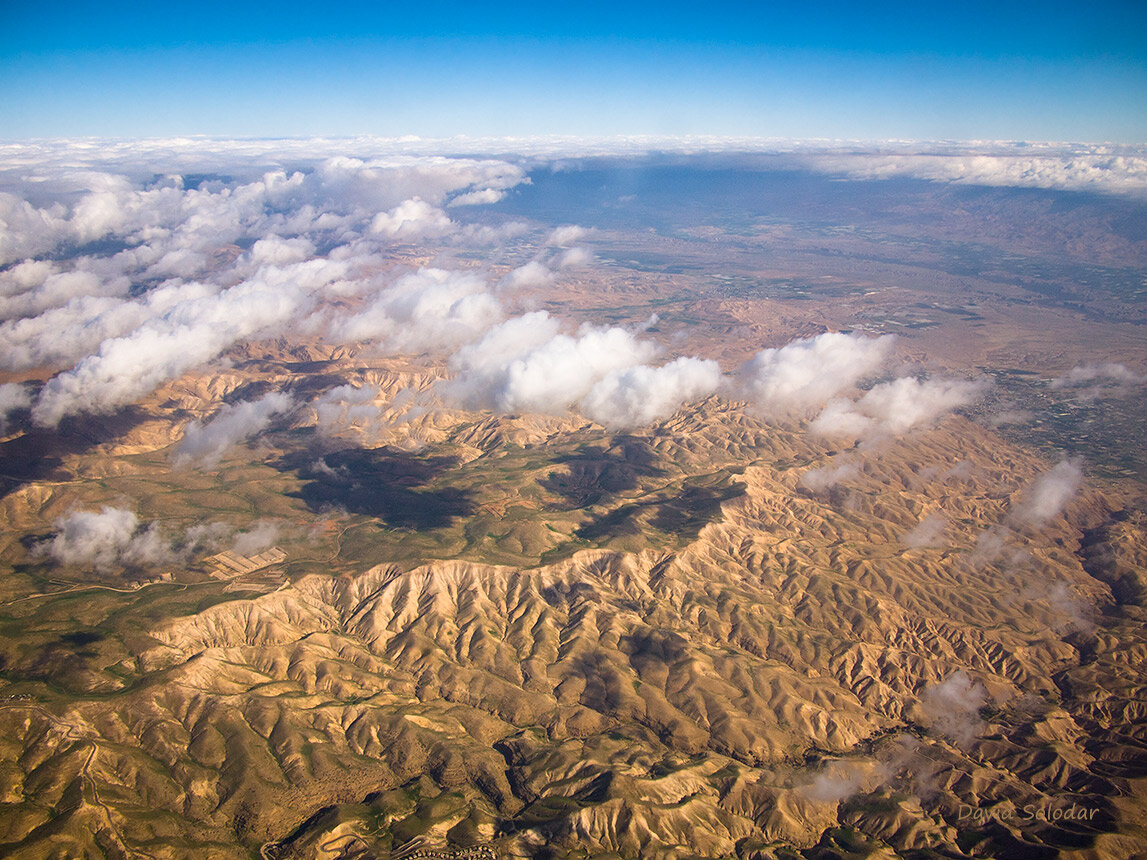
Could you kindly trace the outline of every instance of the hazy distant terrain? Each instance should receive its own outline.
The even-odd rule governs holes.
[[[329,858],[444,857],[1131,857],[1147,852],[1145,388],[1147,381],[1147,161],[1139,150],[995,145],[690,152],[550,145],[195,140],[7,145],[0,153],[0,810],[0,852],[12,857]]]

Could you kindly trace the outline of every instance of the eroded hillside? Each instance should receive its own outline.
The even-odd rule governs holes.
[[[1036,527],[1017,518],[1032,483],[1048,466],[960,416],[930,431],[842,453],[716,400],[650,430],[612,436],[584,425],[515,419],[443,424],[441,442],[408,458],[435,469],[362,466],[400,460],[395,448],[359,448],[327,456],[328,469],[351,466],[373,491],[433,495],[431,539],[454,560],[360,565],[369,538],[402,551],[414,495],[394,510],[345,507],[338,526],[285,541],[289,561],[222,583],[190,569],[126,594],[73,586],[56,596],[15,598],[5,608],[29,633],[6,648],[4,843],[14,856],[100,851],[136,856],[380,857],[488,846],[498,856],[780,856],[939,852],[946,856],[1037,856],[1079,848],[1114,857],[1144,845],[1134,806],[1142,796],[1144,692],[1137,666],[1147,648],[1138,601],[1099,575],[1143,547],[1137,520],[1120,514],[1120,498],[1091,488],[1060,517]],[[345,487],[305,466],[283,511],[299,520]],[[264,467],[247,475],[249,494],[281,488],[284,456],[267,450]],[[147,456],[121,446],[113,460],[147,478]],[[440,507],[449,487],[467,512]],[[71,616],[83,631],[53,636]],[[499,552],[518,563],[483,563]]]

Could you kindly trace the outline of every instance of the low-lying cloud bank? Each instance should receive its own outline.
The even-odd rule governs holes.
[[[637,329],[587,325],[573,330],[546,312],[512,315],[508,298],[525,288],[550,285],[593,263],[594,230],[568,223],[542,231],[519,222],[465,222],[464,211],[496,201],[528,179],[526,165],[569,152],[607,152],[607,142],[520,141],[516,156],[441,157],[427,141],[228,141],[197,139],[105,144],[57,142],[0,145],[0,314],[0,370],[56,369],[40,389],[5,387],[0,396],[5,413],[28,408],[35,423],[49,428],[72,414],[110,412],[136,402],[164,384],[217,359],[240,342],[298,331],[383,354],[429,354],[448,365],[451,375],[418,405],[560,414],[572,409],[609,428],[626,429],[666,419],[682,406],[716,394],[743,401],[770,418],[811,419],[814,432],[866,439],[909,432],[975,400],[984,383],[909,377],[871,383],[887,371],[893,338],[830,333],[764,349],[742,367],[724,369],[705,356],[673,355]],[[176,461],[210,465],[290,406],[264,399],[189,425]],[[515,268],[498,274],[428,265],[396,271],[396,251],[432,240],[438,248],[525,241],[530,254],[515,250]],[[771,153],[808,169],[842,170],[842,151],[794,144],[698,139],[676,142],[670,152]],[[331,426],[378,417],[377,397],[347,391],[347,403],[327,397],[311,405]],[[461,152],[509,152],[503,143],[474,141]],[[614,154],[638,154],[642,140],[614,141]],[[917,158],[887,146],[881,152],[847,158]],[[969,151],[935,151],[928,158],[971,158]],[[1016,156],[995,146],[992,159]]]

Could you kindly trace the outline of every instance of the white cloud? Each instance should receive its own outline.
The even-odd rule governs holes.
[[[719,388],[722,380],[720,365],[715,361],[689,357],[682,357],[660,367],[641,365],[609,373],[594,385],[580,402],[580,412],[607,427],[617,429],[637,427],[668,417],[684,404],[709,396]]]
[[[988,695],[982,684],[972,678],[963,670],[958,670],[942,682],[926,689],[921,697],[922,710],[934,729],[962,746],[968,746],[983,729],[984,724],[978,712],[988,701]]]
[[[226,405],[207,423],[193,421],[188,424],[174,457],[175,465],[198,464],[205,467],[215,467],[229,449],[260,433],[268,427],[273,417],[291,410],[296,402],[286,393],[272,392],[255,401],[244,401]]]
[[[563,225],[552,230],[546,240],[546,244],[550,246],[563,247],[567,248],[575,245],[579,242],[588,237],[589,233],[587,229],[577,225]]]
[[[1080,400],[1089,401],[1101,397],[1126,397],[1138,386],[1147,382],[1147,377],[1133,372],[1125,364],[1108,362],[1110,363],[1087,363],[1076,366],[1067,373],[1051,381],[1051,388],[1069,390]]]
[[[33,316],[49,309],[61,307],[78,297],[101,296],[123,296],[129,292],[131,284],[127,278],[101,279],[93,273],[81,270],[53,272],[32,287],[24,291],[0,297],[0,319],[7,320]],[[25,263],[16,269],[25,269],[36,264]]]
[[[332,331],[335,337],[350,341],[375,341],[381,348],[398,352],[423,352],[458,346],[474,340],[503,318],[502,305],[488,290],[484,281],[472,273],[425,268],[403,277],[382,292],[364,309],[333,324]]]
[[[790,413],[802,414],[822,405],[835,395],[854,387],[858,381],[876,372],[891,350],[893,339],[889,336],[869,338],[851,334],[826,333],[821,335],[794,341],[783,347],[762,350],[742,367],[738,376],[737,391],[763,412],[775,416]]]
[[[244,283],[216,295],[180,303],[161,318],[149,320],[130,334],[102,342],[98,352],[82,361],[74,368],[53,378],[44,386],[33,409],[33,419],[42,426],[53,426],[67,414],[82,412],[106,412],[138,400],[159,385],[215,357],[238,340],[287,321],[303,309],[307,296],[299,289],[276,289],[268,284]]]
[[[370,226],[371,233],[383,235],[389,238],[409,241],[417,239],[441,236],[451,232],[456,226],[442,210],[424,201],[420,198],[416,197],[403,202],[389,212],[379,213],[373,219]]]
[[[564,269],[584,267],[590,265],[594,259],[592,252],[588,248],[577,246],[569,249],[559,254],[554,262],[554,266],[558,269]]]
[[[861,471],[861,464],[854,460],[846,459],[842,462],[837,462],[838,458],[824,466],[809,470],[802,474],[799,480],[800,485],[813,492],[822,492],[860,475]]]
[[[1082,482],[1082,469],[1077,461],[1065,459],[1048,471],[1038,476],[1024,492],[1019,503],[1011,512],[1011,518],[1021,524],[1036,526],[1045,525],[1060,514],[1074,495]]]
[[[36,554],[45,555],[60,564],[75,565],[91,565],[100,570],[107,570],[118,565],[145,565],[165,562],[172,558],[171,547],[162,540],[156,523],[141,529],[137,516],[128,509],[105,506],[99,511],[74,511],[58,519],[55,524],[57,533],[49,540],[36,546]]]
[[[53,248],[67,232],[66,209],[61,205],[57,204],[46,209],[37,208],[14,194],[0,192],[0,265],[41,254]]]
[[[485,188],[456,196],[447,204],[452,207],[486,204],[491,204],[499,201],[506,195],[504,190],[489,188]]]
[[[232,551],[239,555],[244,556],[256,555],[272,547],[280,538],[282,534],[282,528],[278,521],[271,519],[262,519],[254,521],[250,530],[236,534],[231,547]]]
[[[535,287],[546,286],[552,283],[554,279],[553,272],[545,265],[539,261],[532,261],[510,271],[501,281],[501,286],[511,290]]]
[[[65,565],[88,565],[104,573],[117,567],[145,567],[188,562],[228,545],[236,552],[245,555],[258,553],[272,546],[282,535],[280,522],[270,519],[256,520],[248,531],[236,533],[232,526],[219,522],[191,526],[173,539],[164,534],[158,522],[143,524],[134,512],[127,508],[104,506],[98,511],[75,510],[55,520],[55,536],[33,547],[33,554]]]
[[[987,383],[977,380],[930,379],[920,381],[910,376],[875,386],[854,402],[843,399],[833,399],[810,425],[810,429],[820,434],[859,437],[902,434],[915,427],[926,426],[950,411],[973,402],[983,394]]]
[[[19,383],[2,383],[0,387],[0,432],[5,429],[7,418],[12,412],[30,407],[32,400],[32,394],[28,387]]]
[[[177,296],[178,300],[161,315],[148,319],[129,333],[103,341],[96,353],[81,360],[74,368],[54,377],[44,386],[33,409],[33,419],[42,426],[54,426],[63,416],[79,412],[107,412],[140,399],[163,383],[214,358],[242,339],[277,331],[313,306],[316,292],[337,282],[348,272],[348,263],[324,260],[311,260],[282,267],[261,267],[258,277],[212,295]]]
[[[1147,159],[1141,155],[1121,155],[1077,148],[1072,152],[1036,154],[1018,152],[996,145],[993,151],[962,151],[897,153],[817,154],[802,158],[804,164],[814,170],[831,173],[844,173],[855,179],[883,179],[904,176],[934,181],[976,185],[1025,187],[1142,194],[1147,191]]]
[[[288,239],[272,234],[255,242],[247,254],[256,266],[268,265],[281,266],[302,262],[314,256],[316,252],[315,244],[304,236]]]
[[[181,302],[214,295],[214,288],[200,283],[176,284],[152,289],[139,299],[127,301],[112,297],[76,297],[61,307],[48,310],[35,317],[0,323],[0,337],[9,347],[0,358],[0,366],[13,369],[70,364],[95,352],[104,341],[128,334],[148,320],[163,314]]]
[[[333,434],[352,427],[363,427],[376,423],[380,420],[383,408],[379,403],[383,395],[377,386],[355,386],[351,384],[345,384],[326,391],[312,402],[312,408],[315,410],[317,425],[322,432]]]
[[[926,516],[913,528],[901,536],[901,542],[909,548],[918,549],[942,546],[944,542],[944,534],[948,526],[948,520],[941,514],[934,513]]]
[[[612,373],[645,363],[656,354],[656,346],[639,340],[628,331],[617,327],[607,328],[585,325],[574,335],[559,334],[559,324],[544,312],[534,312],[507,321],[493,328],[479,341],[461,350],[452,363],[458,375],[440,390],[449,399],[466,408],[487,408],[505,412],[521,411],[560,414],[587,396],[596,383]]]

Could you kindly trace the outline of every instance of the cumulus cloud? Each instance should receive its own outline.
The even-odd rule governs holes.
[[[90,566],[100,572],[126,567],[144,567],[187,562],[227,547],[242,555],[256,554],[272,546],[282,535],[281,523],[272,519],[257,519],[248,530],[237,532],[232,526],[219,522],[194,525],[173,537],[166,536],[158,522],[143,524],[132,510],[123,507],[103,506],[99,511],[75,510],[55,520],[55,536],[33,547],[33,555],[47,558],[58,564]]]
[[[513,290],[534,287],[546,286],[552,283],[554,279],[553,272],[544,264],[539,261],[532,261],[510,271],[501,282],[502,287]]]
[[[275,334],[304,315],[319,296],[357,293],[368,269],[376,270],[386,241],[442,234],[456,229],[441,207],[489,203],[526,178],[524,169],[500,159],[411,156],[393,152],[360,159],[341,157],[321,142],[286,144],[280,152],[250,142],[155,141],[92,146],[60,142],[11,146],[0,155],[0,168],[8,187],[27,194],[0,193],[0,336],[9,347],[0,360],[7,368],[69,367],[47,385],[33,408],[36,422],[50,426],[69,413],[117,409],[192,367],[215,358],[240,339]],[[523,231],[526,225],[515,222],[468,232],[491,241]],[[78,245],[83,253],[57,263],[31,258]],[[287,151],[294,167],[288,170],[280,160]],[[502,317],[489,314],[484,327]]]
[[[607,427],[617,429],[638,427],[668,417],[684,404],[709,396],[717,390],[722,380],[720,366],[715,361],[689,357],[682,357],[660,367],[641,365],[609,373],[594,385],[580,402],[580,412]]]
[[[577,225],[564,225],[558,227],[551,231],[546,240],[546,244],[550,246],[563,247],[567,248],[575,245],[587,237],[590,233],[587,229]]]
[[[629,331],[617,327],[605,328],[584,324],[575,335],[560,334],[560,324],[543,310],[511,319],[493,328],[480,340],[460,350],[452,363],[457,376],[442,388],[442,393],[450,400],[465,408],[486,408],[504,412],[522,411],[560,414],[586,397],[595,385],[610,374],[646,363],[657,351],[653,344],[638,339]]]
[[[56,530],[54,537],[36,546],[35,553],[65,565],[90,565],[102,571],[118,566],[142,566],[170,561],[173,557],[170,545],[164,541],[155,522],[142,529],[135,513],[128,509],[105,506],[99,511],[74,511],[58,519],[55,524]]]
[[[70,364],[95,352],[105,341],[127,335],[148,321],[157,318],[183,302],[206,298],[216,292],[211,286],[198,283],[181,284],[175,283],[153,289],[137,299],[125,301],[109,297],[78,296],[63,306],[50,309],[34,317],[0,323],[0,338],[6,342],[8,349],[0,358],[0,365],[8,369],[19,369]]]
[[[63,205],[57,204],[41,209],[11,193],[0,192],[0,265],[35,256],[52,249],[67,232],[67,211]]]
[[[106,412],[138,400],[163,383],[215,357],[241,339],[290,320],[309,303],[305,291],[293,286],[248,282],[210,297],[183,302],[161,317],[146,322],[128,335],[103,341],[97,353],[82,360],[76,367],[51,379],[42,389],[32,412],[34,420],[43,427],[57,424],[65,415],[80,412]]]
[[[766,414],[777,416],[789,413],[803,414],[826,403],[832,397],[854,387],[858,381],[876,372],[889,354],[894,340],[890,337],[868,338],[852,334],[826,333],[818,336],[796,340],[783,347],[765,349],[758,353],[741,368],[736,388],[739,393]]]
[[[379,347],[395,352],[421,352],[458,346],[474,340],[503,318],[503,309],[498,299],[489,292],[484,281],[472,273],[425,268],[403,277],[382,292],[368,305],[356,314],[338,321],[332,327],[333,336],[348,341],[374,341]]]
[[[290,395],[280,392],[272,392],[255,401],[243,401],[225,406],[208,422],[193,421],[188,424],[174,457],[175,465],[198,464],[205,467],[212,467],[218,464],[228,450],[265,430],[274,416],[291,410],[296,404]]]
[[[946,413],[976,401],[986,389],[986,383],[980,380],[935,379],[919,380],[911,377],[905,377],[876,385],[855,402],[842,399],[831,400],[809,428],[823,435],[866,437],[881,435],[899,435],[919,426],[927,426]]]
[[[1045,525],[1060,514],[1074,495],[1082,482],[1083,473],[1078,461],[1065,459],[1048,471],[1037,477],[1024,492],[1018,505],[1011,511],[1010,518],[1015,522],[1023,525],[1038,526]]]
[[[372,220],[370,228],[372,233],[384,235],[390,238],[409,241],[417,239],[441,236],[451,232],[456,226],[442,210],[424,201],[420,198],[416,197],[405,201],[390,211],[377,214]]]
[[[484,188],[459,195],[450,200],[448,205],[452,207],[495,203],[501,200],[505,195],[505,191],[493,188]]]
[[[921,710],[934,729],[961,746],[967,747],[983,729],[984,725],[978,711],[988,702],[988,695],[982,684],[972,678],[963,670],[958,670],[942,682],[926,689],[921,697]]]
[[[581,246],[577,246],[566,250],[557,256],[554,262],[554,266],[558,269],[564,269],[584,267],[590,265],[594,259],[592,252],[587,248]]]
[[[285,239],[276,235],[271,235],[255,241],[248,253],[250,260],[257,266],[267,265],[282,266],[302,262],[314,256],[316,252],[315,244],[304,236]]]

